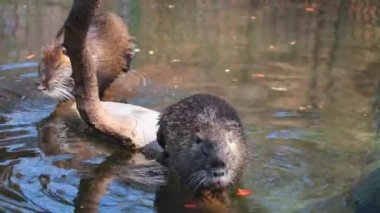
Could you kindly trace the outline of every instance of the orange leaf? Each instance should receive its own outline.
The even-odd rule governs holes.
[[[184,204],[184,207],[189,209],[193,209],[198,208],[197,204],[193,203],[186,203],[188,204]]]
[[[265,76],[265,75],[261,73],[256,73],[258,74],[252,74],[252,77],[257,78],[264,78]]]
[[[315,12],[315,8],[310,6],[311,7],[306,7],[305,10],[307,12]]]
[[[251,195],[252,191],[249,189],[244,189],[238,188],[237,191],[236,195],[237,194],[239,196],[247,196]]]
[[[35,57],[35,55],[33,54],[26,56],[26,59],[31,59]]]

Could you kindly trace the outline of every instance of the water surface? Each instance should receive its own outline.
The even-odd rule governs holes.
[[[232,193],[229,212],[355,212],[363,212],[377,205],[366,187],[356,190],[359,179],[365,185],[365,177],[376,172],[379,164],[379,142],[375,136],[380,126],[380,89],[378,85],[380,78],[380,40],[379,4],[375,1],[324,0],[320,1],[208,0],[176,1],[125,0],[106,2],[105,8],[121,15],[129,26],[131,34],[138,39],[133,69],[144,76],[134,87],[133,91],[121,87],[113,94],[132,103],[159,110],[193,93],[206,92],[224,97],[237,109],[243,121],[249,149],[249,162],[239,187],[251,189],[254,193],[247,197],[238,197]],[[65,20],[71,1],[0,1],[0,147],[2,151],[0,155],[0,211],[20,212],[70,212],[82,209],[81,202],[93,202],[90,210],[126,212],[183,212],[185,203],[190,199],[170,182],[159,190],[156,186],[161,180],[160,168],[140,156],[132,155],[107,139],[100,138],[85,127],[75,123],[66,122],[66,118],[74,116],[69,109],[55,109],[56,103],[42,96],[34,87],[41,46],[49,41]],[[133,175],[153,170],[151,179],[145,183],[138,182]],[[186,209],[192,213],[198,209]]]

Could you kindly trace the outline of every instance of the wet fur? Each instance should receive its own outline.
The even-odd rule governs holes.
[[[129,35],[128,30],[121,18],[112,13],[102,13],[95,16],[91,24],[87,38],[87,46],[94,58],[95,64],[97,68],[98,85],[100,97],[104,91],[122,71],[126,72],[130,69],[131,57],[132,59],[133,38]],[[62,45],[64,28],[61,28],[57,33],[55,40],[42,48],[42,56],[39,68],[40,84],[47,88],[46,94],[60,100],[73,99],[71,92],[74,82],[71,76],[72,73],[70,60],[66,54],[65,49]]]
[[[159,129],[157,135],[158,142],[165,150],[162,161],[178,174],[181,179],[195,192],[208,188],[204,184],[208,174],[207,168],[213,165],[213,160],[217,159],[221,159],[232,172],[228,178],[228,185],[223,187],[221,191],[229,187],[237,180],[241,173],[242,168],[245,162],[246,148],[243,129],[237,112],[225,101],[215,96],[202,94],[197,94],[184,99],[175,104],[168,107],[161,116],[159,122]],[[212,151],[206,155],[203,151],[204,146],[213,146]],[[196,141],[198,137],[204,141],[198,145]],[[210,190],[215,190],[211,187]]]

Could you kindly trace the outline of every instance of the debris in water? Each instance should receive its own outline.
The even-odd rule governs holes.
[[[191,203],[184,204],[184,207],[189,209],[193,209],[198,208],[198,205],[195,203],[189,202]]]
[[[134,50],[135,52],[139,52],[142,51],[138,48],[135,48]]]
[[[248,196],[252,194],[252,191],[249,189],[244,189],[238,188],[236,194],[236,195],[241,196]]]
[[[255,73],[257,74],[252,74],[252,77],[255,78],[263,78],[266,76],[264,74],[260,73]]]
[[[172,9],[173,8],[176,6],[172,5],[168,5],[168,8]]]
[[[182,60],[178,59],[174,59],[170,61],[174,63],[175,62],[180,62]]]
[[[306,12],[315,12],[315,8],[311,6],[307,7],[305,9]]]
[[[303,111],[307,109],[306,107],[302,106],[301,107],[300,105],[299,110]]]
[[[151,55],[155,54],[154,53],[153,49],[152,51],[151,49],[148,53]]]
[[[294,41],[292,41],[291,40],[290,45],[295,45],[297,43],[294,39]]]
[[[252,20],[256,20],[256,16],[250,16],[251,21]]]
[[[230,69],[225,69],[225,72],[228,73],[230,72]]]
[[[35,57],[35,55],[33,54],[29,54],[31,55],[26,56],[26,59],[31,59]]]
[[[272,86],[271,89],[277,91],[288,91],[288,89],[284,87],[278,87]]]
[[[269,47],[270,49],[274,49],[276,47],[274,45],[270,45]]]

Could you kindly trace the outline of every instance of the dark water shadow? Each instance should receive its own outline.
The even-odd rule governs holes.
[[[349,206],[353,207],[354,211],[357,213],[376,213],[380,212],[380,169],[377,169],[361,180],[355,185],[347,198],[347,202]]]

